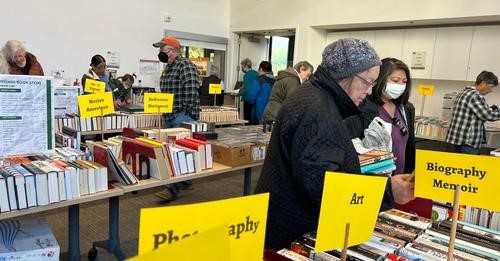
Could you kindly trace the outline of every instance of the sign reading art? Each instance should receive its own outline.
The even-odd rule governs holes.
[[[317,235],[315,249],[317,252],[343,248],[344,244],[344,233],[346,224],[349,224],[348,246],[356,245],[368,241],[372,235],[375,224],[387,181],[387,177],[383,177],[329,172],[326,172]],[[356,184],[352,186],[347,186],[344,184]]]
[[[454,192],[457,187],[460,191],[460,204],[497,211],[500,211],[500,205],[497,199],[498,184],[500,184],[500,158],[494,157],[431,151],[421,150],[417,150],[416,154],[415,187],[415,196],[425,198],[447,202],[453,202]]]
[[[262,260],[263,254],[269,195],[269,193],[209,202],[186,205],[157,208],[146,208],[141,210],[139,233],[139,256],[163,247],[169,248],[188,238],[197,236],[216,227],[225,226],[225,235],[228,239],[230,251],[230,260]],[[199,245],[193,244],[190,249],[198,249]],[[183,255],[190,255],[192,251],[182,252]],[[217,238],[212,238],[211,241],[217,241]]]

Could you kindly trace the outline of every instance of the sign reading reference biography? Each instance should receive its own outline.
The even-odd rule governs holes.
[[[32,76],[6,75],[0,75],[0,156],[41,152],[54,148],[53,109],[53,104],[52,100],[53,92],[51,85],[52,77]]]
[[[89,93],[104,93],[105,91],[105,82],[91,79],[86,79],[85,81],[84,92]]]
[[[420,95],[427,96],[433,96],[434,92],[434,85],[419,85],[418,88],[418,92],[416,92]]]
[[[78,96],[78,103],[81,117],[84,118],[94,117],[106,115],[114,113],[114,107],[112,93],[110,92],[103,93],[91,94],[86,95],[82,95]]]
[[[225,226],[225,235],[228,239],[230,246],[230,260],[262,260],[266,227],[269,193],[261,194],[202,203],[156,208],[141,208],[139,234],[139,257],[159,248],[168,248],[188,238],[197,236],[217,227]],[[181,252],[182,255],[196,255],[193,251]],[[199,245],[192,245],[190,249],[198,249]],[[219,241],[216,237],[211,241]],[[172,260],[181,260],[174,257]],[[199,260],[195,257],[190,260]],[[157,217],[162,217],[160,221]]]
[[[222,92],[222,84],[209,84],[209,94],[221,94]]]
[[[173,106],[174,94],[166,93],[145,93],[144,96],[144,112],[149,113],[171,113],[173,109]]]
[[[387,177],[383,177],[340,173],[326,172],[316,241],[315,250],[317,252],[343,248],[344,242],[344,232],[347,223],[351,224],[348,241],[348,246],[356,245],[365,242],[369,240],[373,232],[383,195],[386,187]],[[357,184],[354,186],[347,186],[344,184]]]
[[[440,152],[421,150],[417,150],[416,154],[415,187],[415,196],[425,198],[447,202],[453,202],[455,188],[460,189],[460,204],[497,211],[500,211],[500,205],[497,200],[497,188],[500,183],[500,174],[498,166],[500,165],[500,158],[494,157]]]

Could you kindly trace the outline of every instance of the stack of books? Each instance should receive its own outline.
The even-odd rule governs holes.
[[[392,152],[389,152],[377,150],[372,150],[365,153],[358,155],[359,160],[361,169],[361,173],[376,174],[380,175],[389,174],[393,172],[396,168],[394,161],[395,159]]]
[[[238,109],[234,107],[216,106],[200,106],[200,121],[213,123],[230,122],[234,122],[239,120],[239,114]]]
[[[438,222],[394,209],[380,213],[372,237],[365,243],[347,248],[347,260],[429,260],[447,260],[451,221]],[[500,260],[500,232],[479,227],[465,223],[459,221],[454,251],[454,260],[466,260],[470,261],[483,260]],[[292,242],[290,249],[281,249],[278,253],[291,260],[340,260],[341,249],[324,252],[315,252],[314,248],[316,237],[315,233],[311,232]]]
[[[445,140],[449,125],[448,121],[439,120],[438,118],[434,117],[416,117],[415,122],[415,135],[419,136],[423,136],[435,138],[437,140]]]

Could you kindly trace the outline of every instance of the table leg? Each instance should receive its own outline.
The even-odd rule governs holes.
[[[99,241],[93,243],[93,247],[98,247],[106,249],[109,252],[114,254],[119,260],[125,260],[125,255],[122,250],[120,246],[119,229],[119,196],[109,198],[109,235],[107,240]]]
[[[244,169],[244,190],[243,194],[245,195],[249,195],[252,194],[251,190],[252,168],[250,167]]]
[[[68,207],[68,243],[69,243],[67,256],[68,260],[80,260],[79,236],[79,206],[78,204],[72,205]]]

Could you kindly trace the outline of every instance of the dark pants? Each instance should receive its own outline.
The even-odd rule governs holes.
[[[193,121],[195,120],[188,115],[184,114],[181,115],[179,115],[175,118],[165,121],[165,127],[168,128],[175,128],[180,127],[180,123]],[[189,180],[188,181],[184,181],[176,183],[174,183],[166,185],[166,187],[174,197],[177,197],[179,193],[181,187],[185,187],[188,188],[192,186],[192,182],[193,181]]]
[[[480,149],[478,148],[473,147],[469,145],[456,145],[455,147],[457,152],[466,154],[470,154],[479,155],[480,153]]]
[[[243,105],[244,113],[243,111],[244,116],[244,120],[248,120],[246,121],[251,122],[252,117],[252,113],[253,107],[254,105],[247,102],[244,102]]]

